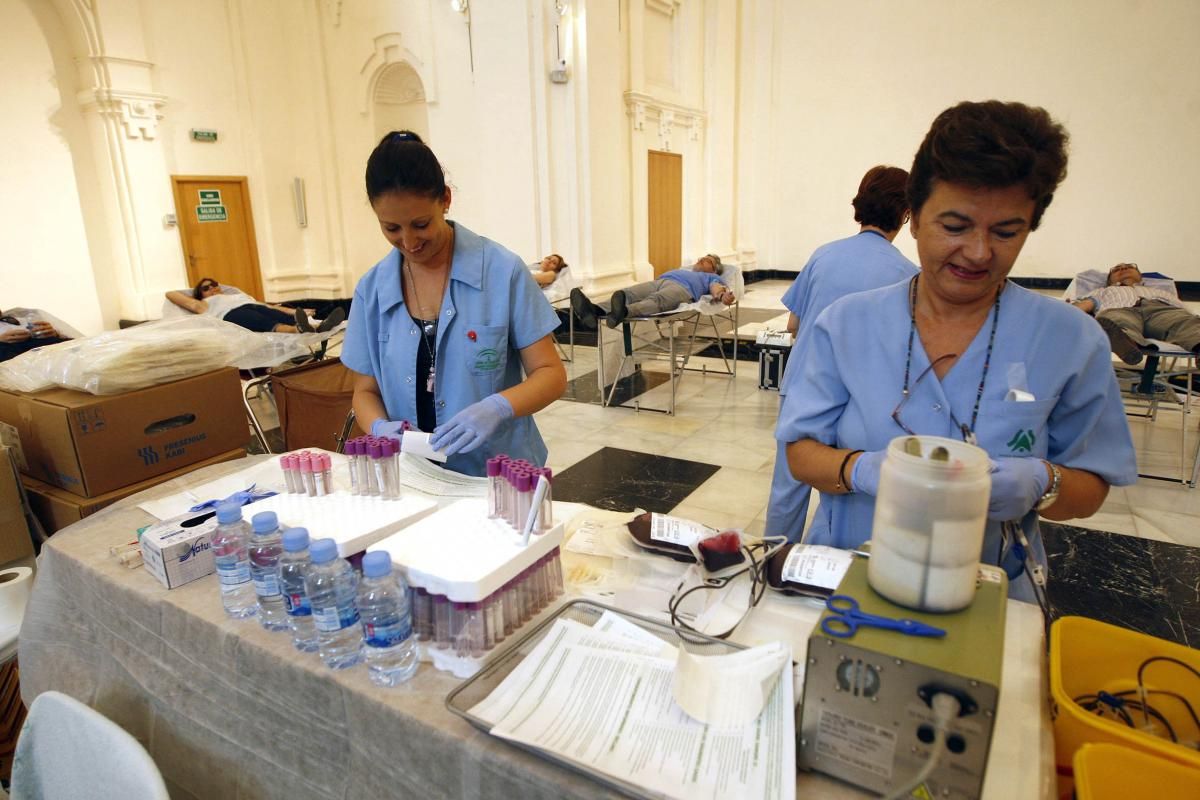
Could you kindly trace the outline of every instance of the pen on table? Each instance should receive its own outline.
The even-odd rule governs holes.
[[[534,491],[529,512],[524,527],[522,538],[522,546],[527,545],[530,535],[538,517],[541,505],[544,500],[546,492],[549,486],[549,482],[544,475],[539,474],[537,484]]]

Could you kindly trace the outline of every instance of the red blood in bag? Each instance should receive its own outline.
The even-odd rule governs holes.
[[[735,531],[725,531],[715,536],[702,540],[699,544],[700,548],[711,552],[722,553],[736,553],[740,548],[741,544],[739,534]]]

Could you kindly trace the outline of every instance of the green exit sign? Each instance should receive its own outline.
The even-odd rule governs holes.
[[[191,129],[190,132],[192,139],[199,142],[216,142],[218,138],[218,134],[216,130]]]

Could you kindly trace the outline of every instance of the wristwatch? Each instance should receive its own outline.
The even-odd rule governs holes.
[[[1040,512],[1052,505],[1057,501],[1060,491],[1062,478],[1062,474],[1058,466],[1047,461],[1046,463],[1050,468],[1052,475],[1052,480],[1049,487],[1036,506],[1036,510]]]

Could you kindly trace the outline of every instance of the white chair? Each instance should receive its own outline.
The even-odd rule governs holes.
[[[170,800],[160,772],[144,748],[127,732],[95,710],[60,692],[46,691],[33,701],[17,743],[13,766],[10,797],[16,800]]]

